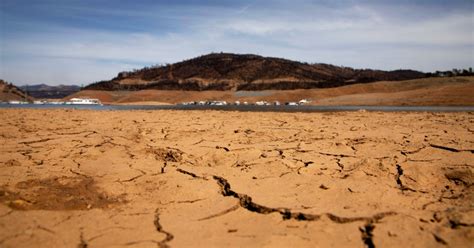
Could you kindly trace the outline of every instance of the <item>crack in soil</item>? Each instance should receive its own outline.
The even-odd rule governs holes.
[[[50,138],[44,138],[44,139],[29,141],[19,142],[19,144],[29,145],[32,144],[46,142],[54,139]]]
[[[398,164],[396,164],[397,173],[395,179],[396,179],[396,183],[398,184],[400,189],[402,192],[407,191],[418,192],[415,190],[405,186],[401,180],[401,176],[402,176],[404,172],[402,166]]]
[[[443,145],[430,144],[431,147],[444,150],[452,152],[469,152],[474,153],[474,150],[466,149],[457,149],[452,147],[442,146]]]
[[[130,182],[134,181],[139,178],[144,176],[146,174],[141,174],[136,176],[135,176],[128,179],[122,180],[117,180],[116,182],[122,183],[126,182]]]
[[[87,178],[91,178],[92,177],[85,174],[75,171],[72,169],[69,170],[69,171],[74,174],[80,176]]]
[[[415,150],[410,151],[406,151],[404,150],[400,151],[401,154],[407,157],[408,155],[415,154],[426,148],[426,146],[423,146]]]
[[[326,156],[330,156],[340,158],[349,157],[353,157],[353,158],[356,156],[344,154],[336,154],[321,152],[316,152],[316,153]]]
[[[292,219],[300,221],[316,221],[320,219],[323,215],[329,218],[333,222],[341,224],[359,221],[365,221],[369,223],[376,222],[387,216],[394,215],[397,213],[393,212],[387,212],[379,213],[371,217],[340,217],[330,213],[318,214],[311,214],[300,212],[294,212],[289,209],[285,208],[274,208],[268,207],[255,203],[250,196],[233,191],[228,181],[224,178],[214,175],[213,178],[217,182],[221,189],[221,194],[226,197],[233,197],[239,200],[239,205],[245,209],[249,211],[261,214],[279,213],[282,217],[283,220],[288,220]]]
[[[181,173],[192,177],[193,178],[203,179],[204,180],[208,180],[207,178],[199,176],[194,173],[183,170],[184,169],[177,168],[176,171]]]
[[[214,148],[218,149],[222,149],[226,151],[227,152],[231,151],[230,150],[229,148],[221,146],[217,146]]]
[[[160,245],[158,244],[160,243],[154,240],[139,240],[137,241],[133,241],[122,244],[120,245],[123,246],[134,246],[145,243],[152,243]]]
[[[60,135],[78,135],[86,133],[89,133],[84,136],[84,137],[88,137],[88,136],[93,134],[97,134],[97,132],[95,131],[85,131],[77,132],[63,133],[55,132],[53,131],[54,134],[62,136]]]
[[[359,228],[360,231],[362,235],[362,240],[367,247],[370,248],[375,248],[375,245],[373,241],[373,230],[375,229],[375,225],[374,225],[371,223],[367,223],[363,228]]]
[[[432,233],[435,240],[437,242],[443,245],[448,245],[448,243],[442,238],[438,235],[434,233]]]
[[[401,166],[397,164],[396,167],[397,171],[396,180],[397,184],[401,187],[399,188],[403,188],[403,184],[400,178],[403,174],[403,170]]]
[[[200,219],[197,220],[199,221],[208,220],[214,218],[222,216],[226,214],[234,211],[238,209],[239,207],[239,205],[236,205],[230,208],[220,212],[216,214],[211,215]]]
[[[160,223],[159,209],[156,209],[155,214],[154,224],[157,231],[164,234],[166,237],[162,241],[158,242],[159,247],[168,248],[169,246],[167,243],[174,239],[174,236],[170,233],[166,231],[165,231]]]
[[[335,160],[336,158],[336,163],[339,168],[340,168],[340,172],[342,172],[344,170],[344,166],[341,162],[341,158],[337,158],[336,156]]]
[[[84,238],[83,232],[81,230],[80,237],[80,242],[77,246],[77,248],[87,248],[88,246],[88,244]]]

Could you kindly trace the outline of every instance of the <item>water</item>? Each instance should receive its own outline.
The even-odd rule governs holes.
[[[234,94],[235,97],[261,97],[268,96],[274,94],[270,91],[236,91]]]
[[[327,112],[350,111],[366,110],[367,111],[398,112],[402,112],[406,111],[411,112],[474,112],[474,106],[312,106],[308,105],[298,106],[288,106],[284,105],[278,106],[265,106],[243,105],[212,106],[206,105],[202,106],[196,105],[102,105],[47,105],[25,104],[11,105],[13,104],[0,104],[0,108],[52,109],[77,109],[100,110],[211,110],[234,111],[257,112]]]

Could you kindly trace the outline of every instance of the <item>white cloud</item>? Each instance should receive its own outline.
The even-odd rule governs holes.
[[[472,13],[460,11],[440,16],[434,15],[417,19],[398,17],[394,14],[386,15],[387,10],[358,5],[335,9],[324,6],[307,4],[296,10],[294,6],[263,9],[248,5],[237,10],[225,8],[208,8],[186,9],[180,12],[173,8],[169,15],[159,17],[174,21],[187,20],[187,27],[163,32],[124,32],[120,30],[108,31],[53,26],[9,39],[2,39],[2,52],[0,77],[19,84],[32,83],[89,83],[100,80],[109,79],[121,71],[152,64],[176,62],[210,52],[220,52],[255,53],[267,56],[282,57],[301,61],[330,63],[355,67],[387,69],[410,68],[428,71],[433,70],[472,66],[474,62],[472,51],[474,47]],[[211,17],[205,17],[207,12],[211,12]],[[144,15],[150,17],[149,13],[145,11]],[[415,8],[413,12],[422,11]]]

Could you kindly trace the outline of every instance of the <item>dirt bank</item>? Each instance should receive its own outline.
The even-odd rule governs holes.
[[[453,77],[451,78],[432,78],[402,81],[380,82],[352,85],[334,88],[320,89],[283,90],[261,91],[194,91],[160,90],[122,91],[107,91],[85,90],[68,97],[85,96],[99,98],[102,102],[112,104],[128,104],[150,102],[156,102],[172,104],[184,102],[207,100],[224,100],[230,102],[238,101],[242,102],[247,101],[251,103],[264,100],[269,102],[278,101],[283,102],[298,101],[302,99],[310,99],[314,105],[402,105],[425,106],[429,105],[438,106],[474,106],[474,77]]]

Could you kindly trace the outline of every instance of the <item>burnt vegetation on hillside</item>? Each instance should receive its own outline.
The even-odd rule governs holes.
[[[1,79],[0,80],[0,100],[20,100],[29,101],[33,99],[33,98],[28,95],[22,90],[11,83],[5,81]]]
[[[411,70],[404,70],[386,71],[366,69],[356,69],[325,64],[315,64],[303,63],[279,58],[265,57],[250,54],[242,55],[223,53],[213,53],[177,63],[151,67],[147,67],[129,72],[122,72],[116,77],[111,80],[93,83],[85,88],[92,90],[135,90],[150,89],[173,90],[276,90],[302,89],[335,87],[357,83],[366,83],[384,80],[388,81],[416,79],[426,77],[424,73]]]

